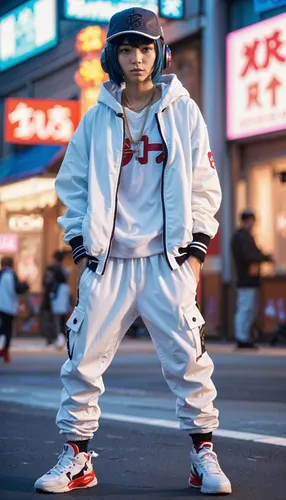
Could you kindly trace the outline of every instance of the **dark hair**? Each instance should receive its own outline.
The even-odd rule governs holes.
[[[241,213],[240,218],[243,221],[249,220],[247,219],[253,218],[255,221],[255,215],[253,211],[251,210],[245,210]]]
[[[1,259],[1,266],[2,268],[5,267],[13,268],[14,264],[14,259],[12,257],[8,256],[3,256]]]
[[[53,253],[53,257],[57,262],[61,263],[63,261],[64,257],[64,253],[61,251],[58,250]]]
[[[152,80],[154,84],[157,84],[160,80],[161,75],[163,71],[163,41],[160,39],[156,41],[142,35],[132,34],[125,34],[115,38],[108,42],[105,49],[106,51],[106,60],[108,61],[109,75],[110,80],[118,86],[121,86],[124,80],[122,71],[118,61],[118,49],[123,42],[127,43],[133,47],[139,47],[142,45],[149,45],[153,44],[155,46],[156,54],[156,58],[152,75]]]

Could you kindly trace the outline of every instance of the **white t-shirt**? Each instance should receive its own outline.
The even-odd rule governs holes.
[[[162,171],[163,165],[163,148],[162,139],[159,133],[155,117],[156,112],[159,105],[159,100],[151,107],[140,144],[139,155],[137,161],[132,151],[129,137],[125,134],[124,154],[118,196],[116,223],[111,249],[110,256],[120,258],[138,258],[163,253],[163,214],[161,194]],[[138,138],[146,110],[137,113],[125,108],[131,134],[134,141]]]

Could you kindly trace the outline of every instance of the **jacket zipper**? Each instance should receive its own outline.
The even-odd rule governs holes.
[[[115,204],[114,214],[113,221],[113,226],[110,238],[109,246],[102,273],[102,275],[104,274],[109,257],[110,254],[112,241],[114,234],[116,222],[116,218],[118,201],[118,195],[120,180],[122,169],[123,160],[124,154],[125,132],[125,124],[123,115],[120,114],[116,115],[122,119],[123,129],[123,141],[122,154],[119,173],[117,183],[116,189]]]
[[[161,190],[161,194],[163,213],[163,237],[164,251],[167,262],[171,270],[173,269],[171,265],[169,260],[167,251],[166,232],[166,210],[164,196],[164,178],[165,170],[168,158],[168,151],[166,143],[164,138],[162,132],[160,124],[158,117],[158,113],[155,115],[158,128],[163,144],[164,152],[164,156],[162,174]]]

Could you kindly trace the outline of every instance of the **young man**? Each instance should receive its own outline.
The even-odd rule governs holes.
[[[204,348],[200,333],[204,321],[195,303],[197,284],[209,241],[216,233],[218,224],[214,217],[221,202],[220,185],[210,150],[206,126],[196,105],[174,75],[161,76],[163,69],[167,68],[170,52],[164,41],[158,19],[153,12],[139,8],[130,8],[114,15],[110,21],[106,47],[102,55],[102,64],[112,80],[103,84],[97,105],[86,114],[72,139],[56,182],[56,192],[67,208],[67,213],[58,220],[65,233],[65,241],[71,245],[79,276],[79,301],[67,323],[69,359],[63,366],[61,374],[64,387],[56,424],[67,440],[57,465],[35,483],[35,488],[52,492],[68,491],[74,488],[94,486],[97,482],[91,463],[92,452],[87,452],[88,442],[97,430],[100,413],[98,398],[104,391],[102,376],[109,365],[126,331],[137,317],[141,316],[155,344],[162,366],[164,376],[170,388],[177,396],[177,415],[182,426],[192,437],[190,485],[206,493],[231,493],[231,485],[219,466],[212,444],[212,431],[218,427],[218,412],[212,405],[217,393],[211,379],[213,364]]]
[[[235,231],[232,238],[231,245],[237,273],[237,306],[235,318],[235,336],[238,348],[251,349],[256,348],[252,335],[252,329],[257,318],[258,309],[260,278],[260,264],[263,262],[272,262],[272,257],[263,253],[256,245],[252,232],[253,227],[255,223],[255,213],[251,210],[245,210],[240,214],[241,223],[241,227]]]

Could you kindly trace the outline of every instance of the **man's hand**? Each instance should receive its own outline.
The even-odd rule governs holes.
[[[274,263],[274,259],[272,255],[268,254],[266,254],[266,262]]]
[[[197,284],[199,283],[200,279],[201,265],[201,261],[195,257],[194,256],[190,256],[187,261],[191,268],[194,274]]]
[[[79,282],[81,277],[87,266],[88,262],[88,257],[82,257],[77,263],[78,281]]]

